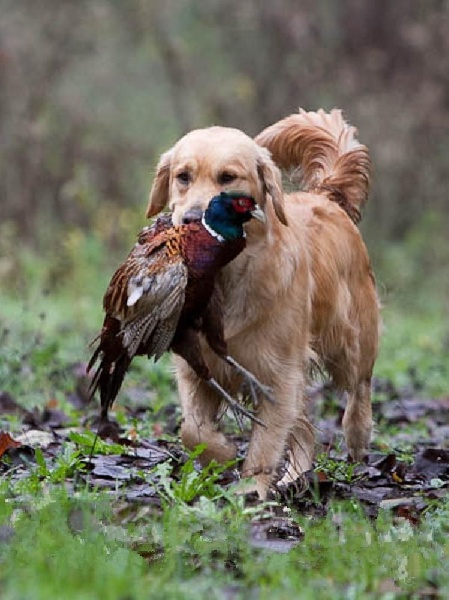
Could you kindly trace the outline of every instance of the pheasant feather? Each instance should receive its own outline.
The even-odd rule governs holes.
[[[201,353],[198,335],[203,332],[213,351],[240,373],[249,384],[251,391],[256,388],[271,399],[271,391],[228,355],[223,330],[221,316],[211,313],[222,309],[216,297],[212,303],[215,275],[245,248],[244,223],[254,217],[263,220],[264,216],[252,197],[240,192],[223,192],[211,200],[202,221],[174,227],[168,214],[161,216],[152,226],[144,228],[139,234],[137,242],[125,261],[113,275],[103,300],[105,317],[98,344],[88,365],[88,371],[100,360],[92,381],[92,395],[99,387],[101,402],[101,419],[107,420],[108,412],[119,391],[132,359],[137,355],[145,355],[156,360],[166,351],[171,350],[183,357],[199,377],[207,382],[237,411],[260,423],[256,416],[238,403],[213,379]]]

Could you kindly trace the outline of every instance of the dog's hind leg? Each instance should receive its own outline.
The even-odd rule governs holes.
[[[343,428],[345,439],[349,454],[354,461],[362,461],[369,447],[372,429],[371,383],[371,378],[367,378],[357,383],[353,390],[348,391],[348,399],[343,418]]]
[[[354,304],[359,310],[353,310],[350,319],[357,333],[356,340],[352,345],[352,350],[341,353],[344,376],[340,388],[347,391],[347,401],[342,423],[346,443],[349,455],[354,461],[362,461],[367,453],[370,443],[373,424],[372,419],[371,390],[371,378],[378,350],[378,343],[380,324],[378,301],[372,279],[368,278],[365,286],[357,290],[361,295],[357,299],[354,291],[352,295]]]
[[[345,440],[349,456],[354,460],[358,462],[363,460],[369,448],[373,424],[372,419],[371,390],[371,381],[374,364],[377,354],[377,312],[373,309],[369,323],[369,327],[361,321],[356,329],[358,336],[354,339],[354,343],[346,345],[340,355],[340,360],[333,363],[338,367],[331,370],[337,388],[346,392],[346,403],[342,423]],[[346,334],[345,339],[349,340],[350,336]]]

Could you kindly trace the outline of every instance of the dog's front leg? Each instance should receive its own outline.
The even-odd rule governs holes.
[[[176,366],[178,387],[182,411],[181,438],[184,445],[187,449],[192,450],[200,444],[206,444],[206,448],[199,457],[201,464],[208,464],[212,459],[221,463],[225,463],[235,458],[237,451],[236,446],[228,440],[224,434],[218,430],[217,419],[222,402],[222,398],[205,382],[200,380],[185,362],[184,360],[178,357],[174,357]]]
[[[304,413],[304,383],[302,375],[298,373],[295,378],[290,378],[286,381],[278,382],[273,386],[276,404],[264,403],[260,405],[258,416],[267,426],[266,428],[254,425],[247,457],[243,466],[242,475],[246,477],[254,477],[256,483],[255,488],[262,499],[266,498],[269,487],[278,478],[278,469],[285,450],[291,443],[291,436],[302,438],[296,440],[299,445],[294,449],[290,448],[290,460],[294,462],[290,466],[296,475],[290,474],[291,480],[300,473],[310,468],[313,452],[314,440],[313,431]]]

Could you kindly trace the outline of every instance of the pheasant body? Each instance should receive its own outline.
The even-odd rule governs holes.
[[[241,193],[223,193],[212,199],[201,221],[173,227],[169,216],[163,214],[152,226],[144,228],[139,234],[137,242],[125,261],[113,275],[103,300],[103,307],[106,314],[98,345],[88,365],[88,371],[100,357],[100,363],[93,378],[92,390],[100,389],[102,419],[107,419],[108,410],[114,401],[133,357],[137,355],[146,355],[156,360],[169,349],[183,357],[199,377],[208,381],[213,379],[202,356],[198,334],[203,333],[212,349],[226,361],[227,355],[219,298],[214,286],[216,273],[245,249],[245,240],[242,224],[254,217],[261,218],[261,214],[253,198]]]

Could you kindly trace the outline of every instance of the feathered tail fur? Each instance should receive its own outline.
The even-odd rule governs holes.
[[[334,108],[329,114],[322,110],[315,112],[307,112],[301,109],[298,114],[294,114],[272,125],[256,136],[255,141],[270,150],[274,161],[284,170],[297,169],[300,174],[301,182],[307,192],[324,194],[331,200],[340,205],[354,222],[359,223],[361,216],[361,210],[367,199],[370,180],[371,163],[368,149],[357,141],[355,128],[346,123],[340,110]]]

